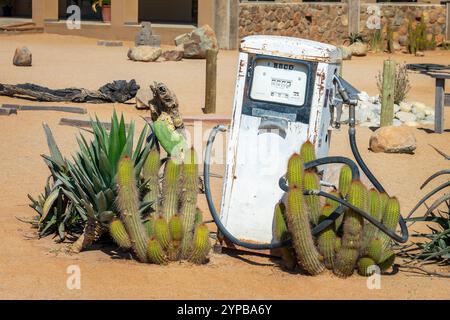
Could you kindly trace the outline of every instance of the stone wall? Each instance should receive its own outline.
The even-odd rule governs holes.
[[[348,7],[347,3],[272,3],[242,2],[240,6],[239,21],[239,34],[241,38],[248,35],[259,34],[282,35],[304,38],[335,44],[342,44],[349,32]],[[389,21],[394,31],[394,39],[402,43],[407,32],[409,21],[420,21],[422,14],[427,24],[430,35],[434,34],[438,43],[445,39],[446,23],[446,5],[410,4],[376,4],[362,3],[360,13],[360,30],[369,42],[374,30],[367,27],[367,22],[370,16],[368,12],[368,7],[378,7],[380,11],[381,24],[384,29]]]
[[[324,3],[320,4],[302,3],[240,3],[239,26],[239,37],[257,34],[280,35],[311,39],[331,43],[341,43],[347,35],[348,25],[348,6],[344,3]]]

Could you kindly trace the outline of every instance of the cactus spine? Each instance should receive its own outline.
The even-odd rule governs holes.
[[[159,172],[161,163],[160,162],[160,157],[159,152],[154,148],[149,154],[144,164],[143,169],[143,174],[144,180],[147,184],[148,193],[144,197],[144,202],[153,202],[152,207],[155,213],[159,211]]]
[[[367,254],[371,259],[377,263],[381,262],[382,257],[383,253],[382,242],[378,239],[374,239],[367,248],[366,253],[367,251]]]
[[[319,217],[321,216],[320,200],[319,196],[315,195],[308,195],[304,197],[309,210],[311,222],[315,225],[317,225],[319,221]],[[320,180],[317,174],[314,171],[308,170],[304,172],[304,190],[320,190]]]
[[[362,257],[358,262],[358,273],[362,276],[370,276],[374,271],[370,272],[374,265],[376,265],[375,261],[372,259],[368,257]]]
[[[184,232],[183,227],[182,220],[179,215],[174,215],[171,219],[169,223],[169,229],[170,233],[171,241],[169,248],[169,259],[173,261],[178,260],[180,255],[180,248],[181,242],[183,239]]]
[[[311,231],[308,214],[305,207],[305,203],[302,188],[294,184],[290,186],[288,194],[287,217],[289,228],[291,231],[293,242],[293,246],[295,250],[299,264],[311,275],[316,275],[320,273],[324,270],[324,266],[321,261],[321,257],[315,246]]]
[[[181,169],[181,165],[176,162],[174,159],[169,159],[166,164],[163,185],[163,192],[162,213],[167,222],[169,222],[172,216],[178,212],[178,197],[179,185]]]
[[[147,253],[149,258],[152,263],[159,264],[166,264],[167,262],[166,258],[165,257],[164,252],[160,244],[157,239],[153,238],[149,240],[147,248]]]
[[[382,221],[385,226],[390,230],[395,231],[400,217],[400,205],[397,199],[394,196],[387,201]],[[387,249],[390,245],[392,240],[389,236],[381,232],[379,236],[383,244],[383,249]]]
[[[118,164],[117,178],[118,188],[118,204],[125,227],[126,230],[131,240],[132,247],[138,258],[142,262],[147,262],[147,249],[148,237],[141,220],[138,203],[138,191],[136,185],[136,181],[133,163],[130,157],[126,156],[121,158]]]
[[[284,241],[290,238],[289,231],[285,219],[285,207],[283,203],[279,202],[275,207],[274,220],[275,230],[274,234],[277,241]],[[293,269],[296,263],[294,255],[291,247],[282,247],[281,250],[282,259],[288,269]]]
[[[309,140],[302,144],[300,151],[300,155],[304,163],[307,163],[316,160],[315,149],[315,147]]]
[[[161,245],[163,249],[165,249],[169,248],[170,242],[170,235],[169,226],[164,217],[161,216],[155,220],[154,227],[154,231],[155,237],[159,242]]]
[[[186,259],[190,253],[195,226],[195,221],[197,210],[196,203],[197,205],[198,185],[198,166],[196,162],[196,157],[194,149],[192,147],[186,158],[183,167],[184,178],[183,181],[183,192],[182,207],[181,211],[183,219],[183,226],[185,230],[185,235],[182,241],[182,254]]]
[[[289,187],[296,185],[299,187],[303,187],[303,180],[304,168],[302,159],[299,154],[294,153],[289,160],[288,164],[288,168],[286,176],[288,183]]]
[[[207,262],[207,256],[210,249],[209,234],[209,230],[205,224],[201,224],[196,228],[193,240],[193,244],[192,253],[189,260],[194,263],[199,264],[203,264]]]
[[[377,221],[381,221],[382,217],[382,213],[380,205],[381,205],[380,200],[380,195],[376,189],[371,189],[368,193],[368,200],[369,212],[372,217]],[[365,227],[364,230],[363,248],[367,248],[372,242],[376,237],[378,233],[378,229],[374,225],[369,222]]]
[[[344,219],[344,232],[341,247],[336,256],[336,260],[334,266],[334,273],[338,276],[344,278],[352,275],[359,256],[359,251],[362,240],[363,218],[358,214],[352,210],[347,210]],[[355,206],[364,210],[366,206],[367,192],[363,184],[359,181],[353,181],[350,186],[350,189],[348,193],[348,201]]]
[[[343,165],[341,169],[339,179],[339,189],[341,194],[343,198],[347,197],[352,181],[352,173],[350,167],[346,165]]]
[[[329,269],[333,269],[336,243],[336,234],[334,225],[332,224],[320,233],[318,237],[318,247],[320,252],[324,258],[324,262],[325,266]],[[335,210],[332,205],[326,204],[322,210],[322,214],[319,220],[321,222],[328,218]]]
[[[109,230],[112,238],[119,247],[126,249],[130,249],[131,247],[131,241],[125,227],[120,219],[115,218],[110,224],[109,226]]]

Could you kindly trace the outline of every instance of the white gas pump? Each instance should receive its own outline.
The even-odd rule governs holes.
[[[307,140],[311,141],[315,146],[318,157],[327,157],[329,148],[331,115],[330,104],[334,94],[333,77],[340,70],[341,54],[337,47],[308,40],[276,36],[251,36],[243,39],[241,43],[234,101],[234,107],[227,150],[227,159],[220,215],[221,220],[226,229],[237,238],[256,243],[269,243],[273,241],[273,208],[283,195],[283,191],[277,187],[280,177],[284,175],[289,157],[295,152],[299,152],[300,146]]]

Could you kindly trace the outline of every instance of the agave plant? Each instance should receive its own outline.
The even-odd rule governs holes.
[[[97,117],[91,121],[93,139],[89,142],[82,134],[77,138],[79,149],[71,161],[63,157],[47,124],[43,125],[47,138],[50,154],[42,156],[51,173],[49,177],[43,194],[36,200],[29,196],[32,202],[30,206],[38,212],[38,229],[40,238],[57,232],[60,241],[64,241],[67,235],[81,235],[72,246],[72,250],[78,252],[101,236],[106,231],[106,227],[116,216],[118,211],[115,204],[117,193],[115,181],[119,159],[123,156],[129,156],[133,161],[138,177],[150,151],[155,145],[153,135],[146,136],[148,131],[147,125],[141,132],[136,145],[133,145],[135,130],[135,125],[133,121],[127,130],[122,114],[120,122],[115,111],[111,121],[111,127],[109,133]],[[141,212],[150,210],[151,203],[143,201],[141,205]],[[145,189],[145,182],[137,178],[139,189]]]

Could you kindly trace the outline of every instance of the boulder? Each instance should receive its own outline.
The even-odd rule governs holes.
[[[347,46],[341,46],[339,47],[342,55],[342,59],[345,60],[351,60],[352,56],[352,50]]]
[[[197,28],[190,33],[189,34],[189,39],[186,41],[183,40],[184,58],[195,58],[202,59],[206,58],[206,51],[210,49],[218,50],[218,45],[216,37],[213,29],[207,25]]]
[[[359,57],[366,56],[368,51],[368,48],[366,44],[358,41],[349,46],[349,48],[351,51],[353,56],[357,56]]]
[[[185,33],[176,37],[174,40],[176,46],[184,45],[184,43],[190,40],[190,33]]]
[[[153,94],[150,88],[149,87],[147,88],[140,88],[137,93],[135,98],[136,100],[136,108],[139,109],[148,109],[150,108],[150,104],[149,101],[153,99]]]
[[[138,47],[131,48],[129,49],[128,54],[128,58],[131,60],[136,61],[151,62],[155,61],[161,56],[162,52],[161,48],[154,47],[150,46],[136,46]]]
[[[370,138],[370,148],[373,152],[380,153],[378,152],[393,153],[413,153],[416,148],[416,139],[410,128],[403,126],[386,126],[388,127],[383,127],[374,132]]]
[[[32,54],[30,50],[26,47],[16,48],[15,53],[13,59],[13,64],[16,66],[31,66],[32,64]]]
[[[167,61],[181,61],[184,55],[184,49],[182,45],[179,46],[172,50],[167,50],[163,52],[162,57]]]
[[[400,111],[409,112],[411,112],[412,108],[412,104],[405,101],[401,101],[399,107],[400,105]]]
[[[413,122],[417,120],[416,115],[415,115],[412,113],[401,111],[400,111],[395,114],[395,116],[396,118],[403,122]]]

